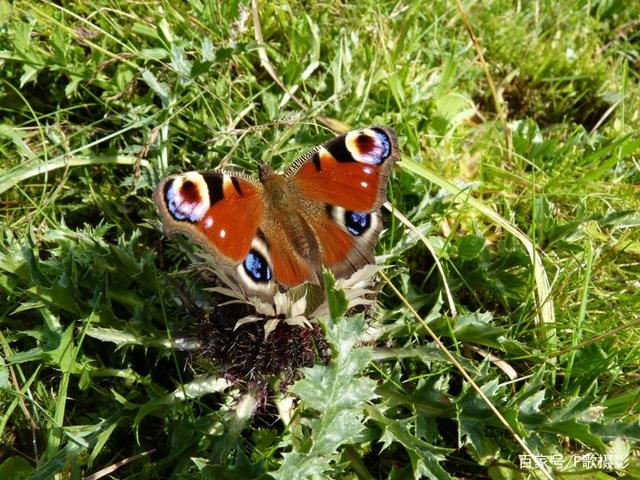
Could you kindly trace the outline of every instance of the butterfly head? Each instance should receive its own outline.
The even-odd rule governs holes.
[[[269,163],[263,161],[259,161],[258,164],[258,169],[260,182],[264,184],[265,180],[274,175],[275,175],[275,173],[273,169]]]

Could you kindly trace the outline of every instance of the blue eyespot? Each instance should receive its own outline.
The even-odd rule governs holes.
[[[388,158],[391,152],[391,147],[389,139],[386,133],[379,129],[374,129],[377,139],[380,143],[382,147],[383,151],[378,162],[378,163],[382,163],[386,158]]]
[[[355,236],[359,236],[366,232],[370,228],[371,222],[371,215],[367,213],[363,213],[351,211],[345,211],[344,218],[345,225],[349,232]]]
[[[265,283],[270,281],[272,277],[272,272],[270,267],[264,256],[257,251],[252,249],[248,254],[243,262],[243,266],[248,276],[256,282],[263,282]]]

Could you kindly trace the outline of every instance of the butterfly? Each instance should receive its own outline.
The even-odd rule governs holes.
[[[246,295],[270,298],[279,290],[285,290],[307,282],[319,284],[323,267],[329,268],[338,278],[348,277],[363,266],[374,262],[374,249],[382,227],[380,207],[386,201],[387,179],[394,164],[399,159],[397,136],[393,130],[382,126],[374,126],[349,132],[326,142],[300,157],[280,174],[266,164],[259,165],[259,182],[242,174],[222,171],[190,172],[169,176],[161,181],[153,195],[167,234],[182,233],[188,235],[212,254],[217,264],[233,277]]]

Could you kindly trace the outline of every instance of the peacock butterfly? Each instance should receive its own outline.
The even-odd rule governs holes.
[[[374,262],[374,248],[382,227],[380,207],[386,201],[387,179],[394,164],[399,158],[396,133],[392,130],[379,125],[340,135],[300,157],[281,173],[274,172],[266,163],[259,166],[259,182],[241,174],[218,171],[204,172],[189,172],[168,177],[161,181],[153,195],[167,234],[180,233],[188,234],[213,255],[219,265],[234,278],[247,295],[269,298],[279,289],[287,289],[306,282],[319,283],[322,268],[327,267],[338,277],[347,277],[365,265]]]

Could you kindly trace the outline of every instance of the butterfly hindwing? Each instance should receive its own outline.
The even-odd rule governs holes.
[[[246,294],[267,297],[271,296],[277,291],[278,287],[290,288],[306,282],[318,283],[318,277],[313,265],[299,253],[291,236],[278,219],[277,213],[267,206],[264,211],[262,220],[256,235],[252,240],[249,252],[245,258],[235,269],[235,274],[239,281],[241,287]]]
[[[318,240],[321,254],[322,265],[330,269],[339,277],[347,277],[365,265],[374,263],[374,253],[376,242],[382,228],[380,212],[376,210],[370,213],[355,212],[339,207],[328,205],[323,205],[323,215],[306,216],[308,223]]]

